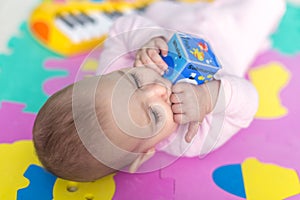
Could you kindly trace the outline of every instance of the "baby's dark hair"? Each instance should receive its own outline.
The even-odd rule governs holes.
[[[41,163],[48,171],[61,178],[76,181],[92,181],[115,171],[105,166],[92,156],[85,147],[79,137],[75,125],[72,109],[72,99],[73,85],[70,85],[51,96],[40,110],[36,118],[33,129],[33,140],[37,155]],[[89,115],[86,115],[86,123],[89,123]]]

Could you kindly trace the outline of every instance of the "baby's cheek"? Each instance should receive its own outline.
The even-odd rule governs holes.
[[[168,105],[168,108],[166,112],[166,120],[171,121],[174,123],[175,123],[174,120],[173,115],[174,117],[174,114],[172,110],[172,105]]]
[[[168,108],[165,113],[165,119],[164,128],[168,133],[169,134],[170,134],[175,131],[178,126],[178,124],[174,122],[174,118],[173,113],[171,108],[172,107],[168,105],[168,107],[166,108]]]

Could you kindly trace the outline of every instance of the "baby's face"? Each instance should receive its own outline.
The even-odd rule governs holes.
[[[143,67],[138,67],[136,68],[127,68],[105,75],[105,80],[103,86],[109,88],[110,93],[107,93],[108,99],[110,99],[110,107],[112,115],[113,125],[111,128],[113,133],[117,133],[118,137],[117,140],[124,140],[119,144],[126,143],[130,146],[135,145],[138,143],[143,144],[136,151],[144,151],[153,147],[172,133],[176,129],[177,125],[173,120],[173,114],[171,108],[170,96],[171,94],[171,82],[163,78],[157,73],[151,69]],[[126,144],[123,144],[127,151]],[[122,133],[122,137],[120,137],[120,132]]]

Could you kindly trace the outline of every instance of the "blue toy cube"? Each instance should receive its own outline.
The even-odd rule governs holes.
[[[168,64],[168,71],[164,74],[164,78],[168,79],[174,84],[179,81],[183,81],[192,83],[197,84],[201,84],[213,79],[213,76],[221,67],[209,44],[203,39],[194,37],[188,34],[179,33],[175,33],[172,37],[168,43],[168,55],[165,57],[162,56],[163,60]]]

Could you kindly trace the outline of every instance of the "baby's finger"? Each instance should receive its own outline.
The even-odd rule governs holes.
[[[173,104],[171,107],[173,113],[176,114],[183,114],[182,105],[183,104],[178,104],[180,103],[176,104]]]
[[[151,60],[161,68],[161,70],[166,71],[168,68],[168,66],[161,57],[158,53],[157,50],[153,49],[148,49],[147,52]]]
[[[154,64],[150,57],[148,56],[146,52],[144,53],[140,56],[140,59],[144,65],[150,65]]]
[[[141,56],[141,61],[144,66],[152,69],[161,75],[163,75],[164,71],[155,64],[148,55],[144,54],[146,55]]]
[[[168,45],[166,41],[162,38],[158,38],[155,42],[156,47],[160,50],[160,52],[164,57],[167,56],[168,52]]]
[[[177,94],[178,93],[182,93],[187,90],[190,84],[182,82],[178,83],[176,83],[176,84],[172,86],[172,92]]]
[[[171,103],[175,104],[180,103],[182,103],[181,99],[179,98],[178,94],[176,94],[172,93],[170,97],[170,99]]]
[[[190,122],[188,128],[188,130],[185,136],[185,139],[187,143],[190,143],[194,137],[197,133],[199,128],[199,122]]]
[[[178,123],[179,124],[183,124],[181,123],[182,119],[182,114],[174,114],[173,117],[174,122]]]
[[[140,59],[136,59],[138,60],[135,60],[134,65],[134,67],[143,67],[144,66]]]
[[[170,99],[172,103],[180,103],[184,105],[185,104],[190,100],[186,98],[188,97],[187,96],[186,93],[172,93],[171,95],[171,98]],[[172,96],[174,96],[176,97],[172,97]]]
[[[174,121],[179,124],[185,124],[189,122],[190,121],[186,116],[185,114],[174,114],[173,117]]]

